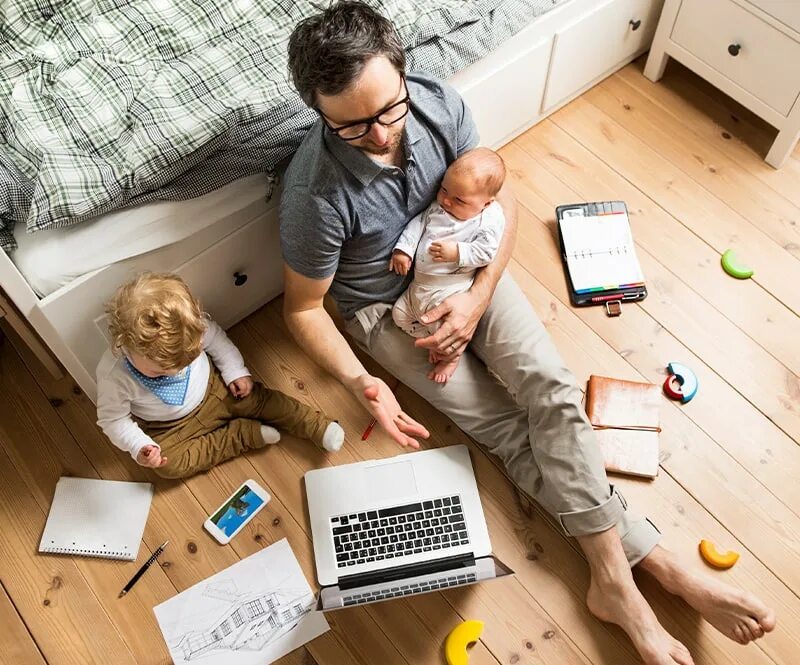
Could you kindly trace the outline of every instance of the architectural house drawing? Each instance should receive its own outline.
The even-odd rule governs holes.
[[[322,613],[315,612],[315,598],[287,541],[284,539],[236,563],[173,597],[153,609],[175,665],[267,665],[330,629]]]
[[[244,596],[230,607],[221,618],[206,628],[190,632],[179,639],[176,646],[182,651],[185,661],[198,659],[212,651],[221,649],[234,650],[244,649],[255,650],[262,650],[273,641],[292,630],[301,618],[309,612],[314,600],[312,594],[301,591],[276,591],[263,594]]]

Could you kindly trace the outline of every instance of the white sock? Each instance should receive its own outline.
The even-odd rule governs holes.
[[[341,449],[344,442],[345,434],[343,428],[336,422],[331,422],[327,427],[324,433],[322,443],[324,450],[331,452],[335,452]]]
[[[280,433],[274,428],[268,425],[260,425],[260,432],[263,440],[265,444],[274,444],[280,442]]]

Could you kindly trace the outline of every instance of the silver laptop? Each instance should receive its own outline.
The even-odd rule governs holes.
[[[317,609],[331,610],[470,584],[514,573],[492,555],[489,536],[467,447],[459,445],[383,459],[309,471],[305,477],[318,579],[322,587]]]

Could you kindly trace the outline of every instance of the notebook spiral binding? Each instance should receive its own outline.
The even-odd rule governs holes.
[[[102,550],[92,549],[87,549],[67,547],[45,546],[40,549],[41,553],[64,554],[101,558],[106,558],[127,559],[132,560],[132,552],[125,550],[114,550],[106,549]]]

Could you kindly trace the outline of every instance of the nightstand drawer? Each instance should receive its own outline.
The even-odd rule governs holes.
[[[788,115],[800,92],[800,43],[729,0],[683,0],[670,37],[673,41],[784,116]]]

